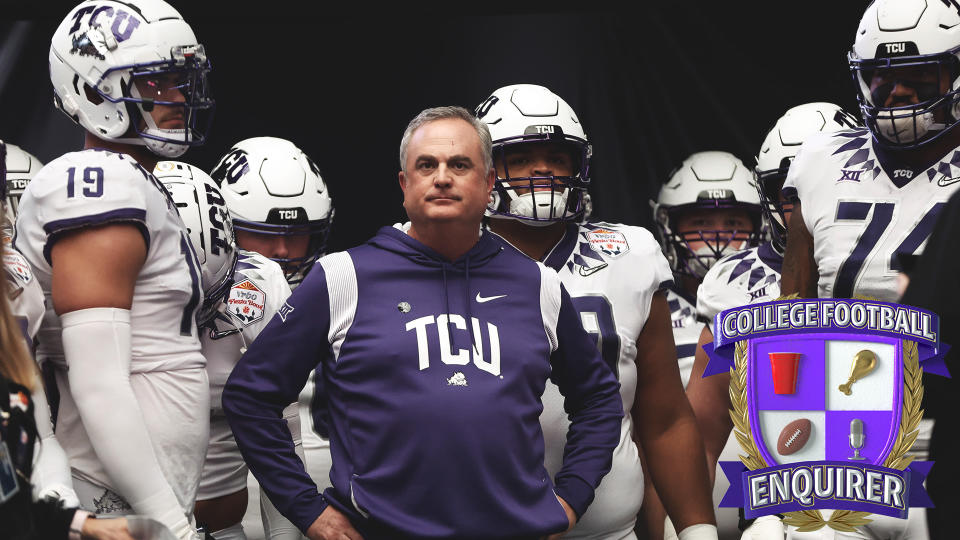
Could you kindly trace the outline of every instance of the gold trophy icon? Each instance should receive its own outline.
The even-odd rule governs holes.
[[[852,394],[852,384],[861,379],[870,373],[876,368],[877,362],[877,358],[874,352],[870,350],[861,350],[855,356],[851,368],[849,378],[847,382],[839,386],[839,390],[848,396]]]

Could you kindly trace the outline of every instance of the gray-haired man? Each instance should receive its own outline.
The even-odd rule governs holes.
[[[598,484],[609,469],[623,411],[615,377],[580,324],[579,317],[555,273],[479,228],[494,182],[488,129],[462,107],[442,107],[424,111],[409,124],[403,139],[399,180],[411,225],[407,232],[387,226],[365,245],[322,258],[233,371],[223,393],[223,405],[245,458],[277,508],[311,538],[534,538],[565,532],[588,507]],[[320,495],[297,459],[281,413],[318,364],[326,407],[313,411],[316,420],[329,415],[333,486]],[[541,397],[548,377],[562,390],[572,421],[564,466],[552,480],[546,472],[540,423]]]

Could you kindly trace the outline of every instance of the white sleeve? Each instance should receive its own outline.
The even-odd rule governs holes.
[[[79,500],[73,488],[70,467],[65,453],[54,436],[49,406],[42,384],[38,384],[37,389],[32,396],[34,404],[34,414],[40,442],[35,447],[35,464],[31,478],[34,498],[38,500],[49,497],[62,501],[64,507],[80,507]]]
[[[130,384],[131,339],[130,310],[115,308],[89,308],[66,313],[61,316],[63,348],[67,363],[70,388],[84,426],[96,453],[117,490],[137,513],[156,519],[165,525],[181,540],[198,538],[187,517],[188,510],[183,509],[160,467],[136,397]],[[112,411],[109,416],[102,411]]]
[[[147,246],[150,246],[150,235],[146,223],[146,189],[152,189],[148,175],[128,156],[108,151],[86,150],[69,154],[52,162],[38,173],[25,195],[32,210],[31,222],[35,221],[38,226],[26,241],[43,247],[43,255],[48,263],[52,247],[63,233],[87,227],[115,223],[133,224],[143,235]]]

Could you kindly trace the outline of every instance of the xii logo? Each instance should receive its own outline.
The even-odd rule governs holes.
[[[841,169],[842,176],[836,182],[847,181],[859,182],[861,174],[865,171],[859,170]]]

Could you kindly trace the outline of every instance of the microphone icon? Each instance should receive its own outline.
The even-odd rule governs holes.
[[[859,451],[863,448],[865,437],[863,430],[863,422],[859,419],[854,418],[850,423],[850,428],[849,441],[850,447],[854,449],[854,455],[847,458],[849,460],[865,460],[866,458],[861,456]]]

